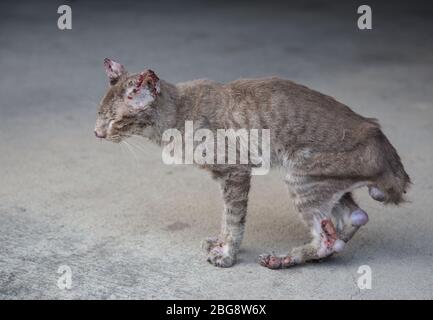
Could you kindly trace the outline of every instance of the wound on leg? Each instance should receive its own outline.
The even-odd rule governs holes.
[[[345,242],[338,238],[336,230],[331,220],[330,219],[326,219],[321,221],[321,227],[323,232],[322,234],[322,238],[325,248],[320,249],[318,252],[318,256],[325,256],[334,252],[341,252],[345,246]]]
[[[338,238],[337,239],[337,234],[334,226],[331,220],[330,219],[326,219],[321,221],[321,226],[323,233],[323,239],[325,244],[327,248],[332,248],[335,242]]]

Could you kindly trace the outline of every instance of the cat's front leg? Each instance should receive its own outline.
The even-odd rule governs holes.
[[[231,267],[236,261],[236,257],[243,237],[247,210],[248,195],[250,187],[251,174],[249,169],[234,167],[228,170],[213,172],[214,176],[220,181],[222,194],[224,202],[224,208],[222,220],[222,227],[220,235],[214,238],[209,238],[204,241],[203,246],[207,253],[207,260],[212,264],[219,267]]]

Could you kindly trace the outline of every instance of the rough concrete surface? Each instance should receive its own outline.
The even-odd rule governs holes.
[[[384,5],[373,2],[373,31],[359,31],[356,26],[356,4],[347,1],[269,2],[234,2],[226,5],[219,1],[137,2],[129,1],[105,2],[69,1],[73,11],[73,30],[57,30],[57,1],[15,1],[0,3],[0,296],[4,299],[157,299],[362,299],[433,299],[433,196],[433,27],[431,6],[421,1]],[[357,199],[370,216],[370,223],[359,232],[342,253],[323,263],[277,271],[265,269],[256,263],[259,254],[268,251],[283,253],[308,239],[306,231],[294,210],[278,170],[253,179],[245,241],[237,264],[230,269],[219,269],[208,264],[200,247],[201,239],[218,234],[222,207],[219,189],[206,172],[187,166],[172,167],[162,164],[160,148],[135,139],[135,155],[120,145],[96,141],[93,131],[97,103],[108,85],[101,65],[104,57],[116,59],[135,72],[149,66],[163,79],[174,82],[200,78],[228,81],[243,77],[277,75],[291,79],[333,96],[363,115],[379,119],[385,132],[398,150],[414,183],[409,195],[410,202],[400,207],[385,207],[370,199],[365,189],[357,191]],[[358,267],[368,264],[372,271],[372,289],[360,290],[357,285]],[[58,267],[68,265],[72,271],[72,288],[64,291],[58,288]]]

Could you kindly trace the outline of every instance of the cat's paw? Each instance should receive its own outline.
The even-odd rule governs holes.
[[[208,253],[212,248],[222,243],[223,242],[219,240],[218,237],[209,237],[202,241],[202,243],[201,246],[204,251]]]
[[[202,248],[207,252],[207,261],[212,264],[218,267],[230,267],[234,264],[236,260],[235,255],[231,251],[229,245],[225,243],[217,238],[209,238],[204,240],[202,244]]]
[[[290,256],[283,256],[279,257],[272,254],[265,254],[267,253],[260,255],[258,260],[259,264],[270,269],[278,269],[287,268],[294,265],[295,264],[293,258]]]
[[[209,250],[207,258],[207,261],[212,264],[218,267],[231,267],[235,262],[235,256],[228,253],[227,245],[223,245],[219,246],[216,246]]]

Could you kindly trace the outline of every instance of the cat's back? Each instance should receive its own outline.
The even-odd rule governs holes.
[[[274,114],[280,118],[289,117],[294,120],[306,121],[310,120],[317,121],[328,121],[334,123],[345,122],[355,126],[365,122],[370,122],[370,119],[363,117],[352,110],[347,106],[330,96],[289,80],[276,77],[264,77],[266,78],[248,79],[241,79],[231,82],[226,85],[230,90],[235,100],[242,104],[247,101],[246,108],[251,108],[258,112],[266,112]]]
[[[195,105],[201,105],[201,111],[221,118],[225,117],[232,121],[234,127],[272,128],[278,131],[288,128],[293,129],[294,133],[307,136],[311,134],[310,130],[314,130],[315,135],[334,135],[333,130],[349,132],[364,131],[366,127],[377,127],[371,119],[365,118],[353,111],[347,106],[329,96],[292,81],[273,76],[269,77],[250,79],[241,79],[226,83],[221,83],[206,79],[194,80],[178,84],[177,87],[183,92],[184,96],[191,98]]]
[[[273,77],[254,79],[242,79],[231,82],[226,85],[230,90],[238,110],[248,115],[250,126],[258,128],[271,128],[274,133],[282,139],[293,139],[302,144],[316,145],[327,149],[331,146],[344,149],[350,148],[355,144],[376,132],[379,126],[374,119],[366,118],[354,112],[350,108],[331,97],[289,80]],[[343,136],[345,145],[341,145]]]
[[[186,82],[177,83],[176,86],[178,90],[185,94],[206,94],[204,93],[212,94],[213,92],[221,90],[223,88],[223,84],[220,83],[216,81],[208,79],[194,79],[196,80],[184,81]]]
[[[253,79],[240,79],[226,84],[233,94],[242,98],[255,98],[259,100],[264,100],[270,102],[282,103],[287,107],[294,105],[301,105],[305,111],[314,111],[318,112],[323,111],[349,111],[353,113],[349,108],[332,97],[312,89],[308,87],[280,77],[273,76]]]

